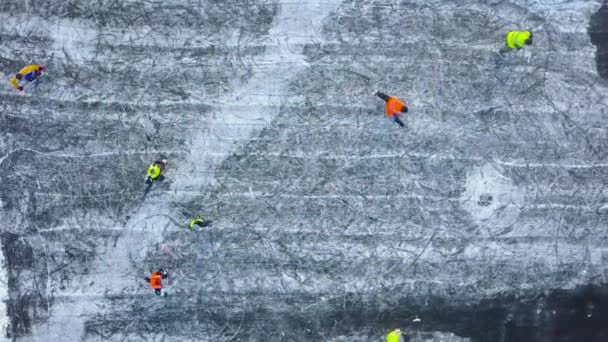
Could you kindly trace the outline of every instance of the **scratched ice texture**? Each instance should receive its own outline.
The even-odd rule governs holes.
[[[389,329],[402,327],[413,341],[608,341],[606,272],[608,228],[608,159],[606,61],[606,9],[600,0],[368,0],[86,0],[3,0],[0,4],[0,186],[1,237],[0,310],[1,340],[27,341],[382,341]],[[33,62],[48,68],[38,85],[19,95],[8,83],[15,72]],[[409,104],[404,130],[387,121],[376,89],[401,98]],[[501,57],[497,55],[508,30],[531,29],[535,44]],[[156,297],[142,278],[159,266],[170,271],[166,298]],[[170,160],[165,179],[145,193],[145,169],[160,156]],[[187,222],[198,215],[215,220],[214,225],[199,232],[187,229]]]

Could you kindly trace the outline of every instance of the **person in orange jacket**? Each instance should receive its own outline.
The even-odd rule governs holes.
[[[398,98],[389,96],[381,92],[378,91],[374,94],[386,102],[385,112],[387,117],[398,124],[402,127],[405,126],[402,120],[402,114],[408,112],[408,108],[406,104],[399,99]]]
[[[154,289],[156,295],[160,296],[163,292],[163,284],[162,280],[167,278],[168,277],[168,273],[164,270],[161,268],[157,271],[152,273],[150,277],[145,277],[145,279],[150,285],[152,289]],[[166,297],[166,292],[165,295]]]
[[[36,82],[37,78],[41,76],[45,69],[43,66],[33,64],[25,67],[20,70],[11,80],[11,85],[19,91],[23,91],[25,85],[32,82]]]

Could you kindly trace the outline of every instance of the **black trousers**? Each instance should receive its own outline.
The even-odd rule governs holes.
[[[404,127],[405,126],[403,122],[401,121],[399,117],[395,116],[394,119],[394,121],[398,124],[399,124],[400,127]]]

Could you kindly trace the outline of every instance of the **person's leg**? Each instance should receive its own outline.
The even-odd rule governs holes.
[[[398,125],[399,123],[399,126],[403,127],[405,126],[403,122],[400,118],[401,117],[396,115],[394,116],[394,120]]]
[[[162,295],[161,294],[161,289],[155,289],[155,294],[158,296]]]
[[[498,52],[499,55],[503,55],[503,54],[512,50],[511,48],[510,48],[506,45],[502,47]]]
[[[383,93],[378,91],[377,93],[376,91],[376,96],[377,96],[386,102],[387,101],[388,101],[390,97],[387,95]]]

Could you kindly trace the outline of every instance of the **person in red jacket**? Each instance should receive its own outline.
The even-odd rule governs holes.
[[[398,124],[402,127],[405,126],[402,120],[402,114],[408,112],[408,108],[406,104],[399,99],[398,98],[389,96],[379,91],[374,94],[386,102],[385,112],[387,117]]]
[[[163,284],[162,280],[167,278],[168,277],[168,273],[164,270],[162,268],[157,271],[152,273],[150,277],[145,277],[145,280],[149,283],[151,287],[155,292],[156,295],[160,296],[163,292]],[[166,292],[164,295],[166,296]]]

